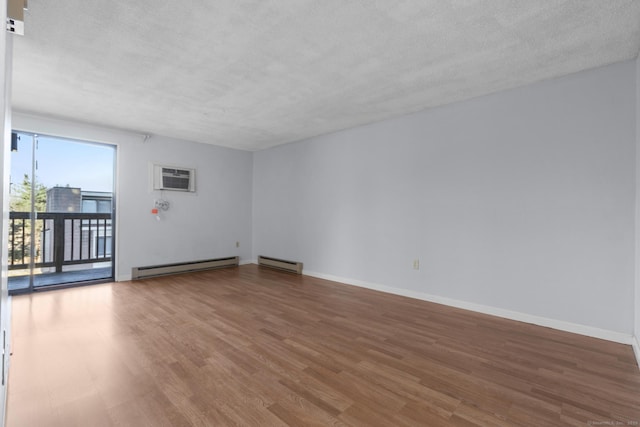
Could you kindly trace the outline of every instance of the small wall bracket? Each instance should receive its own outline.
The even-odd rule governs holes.
[[[7,0],[7,12],[6,31],[11,33],[20,35],[24,35],[24,12],[27,8],[27,0]]]

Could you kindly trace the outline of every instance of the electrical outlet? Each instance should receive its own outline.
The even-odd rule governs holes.
[[[240,242],[238,241],[236,241],[236,247],[239,248],[240,244]]]
[[[419,259],[414,259],[413,262],[413,269],[418,270],[419,270],[420,266],[420,264]]]

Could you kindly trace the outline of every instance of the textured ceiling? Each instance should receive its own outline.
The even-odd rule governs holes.
[[[17,111],[34,113],[248,150],[264,148],[420,110],[631,58],[638,55],[640,43],[640,0],[406,0],[197,0],[186,2],[171,0],[108,1],[92,0],[29,0],[24,37],[14,36],[13,108]]]

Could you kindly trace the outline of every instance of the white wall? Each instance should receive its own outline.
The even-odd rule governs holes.
[[[304,261],[306,271],[339,277],[357,283],[381,284],[411,294],[435,295],[456,300],[631,335],[634,322],[635,101],[635,62],[629,61],[467,101],[392,120],[348,130],[254,153],[254,254]],[[420,270],[412,270],[412,260],[420,259]]]
[[[119,207],[118,212],[120,277],[130,273],[133,267],[238,255],[244,261],[251,260],[252,210],[252,153],[203,144],[180,141],[159,137],[152,137],[149,141],[133,144],[121,145],[119,152]],[[196,193],[148,191],[149,162],[187,167],[196,169]],[[170,210],[161,213],[161,221],[157,221],[150,212],[155,200],[161,196],[170,202]],[[240,247],[236,249],[236,241],[240,242]]]
[[[117,145],[116,228],[116,279],[130,280],[132,267],[239,255],[242,263],[251,259],[251,219],[252,153],[185,141],[153,136],[145,142],[143,135],[31,115],[16,113],[14,119],[14,129]],[[149,183],[149,163],[156,163],[196,168],[196,193],[151,191]],[[161,214],[162,221],[156,221],[151,212],[155,199],[162,197],[171,203],[170,210]],[[236,249],[235,242],[240,241],[240,247]]]
[[[11,337],[10,332],[11,319],[8,295],[8,249],[9,199],[9,191],[11,124],[11,80],[13,43],[12,38],[6,31],[0,31],[0,80],[1,84],[0,98],[1,138],[0,148],[2,155],[0,162],[0,203],[2,207],[2,226],[0,236],[0,343],[4,354],[2,370],[5,377],[0,385],[0,425],[4,426],[6,419],[7,383],[9,368],[10,341]],[[0,0],[0,22],[6,22],[7,0]]]
[[[635,257],[636,265],[634,310],[635,314],[634,331],[635,337],[634,349],[636,353],[636,357],[640,367],[640,55],[636,61],[636,78],[635,82],[636,94],[635,122],[636,138],[636,228],[635,232],[636,242],[636,252]]]

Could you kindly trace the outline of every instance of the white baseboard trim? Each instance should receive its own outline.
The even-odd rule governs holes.
[[[639,370],[640,368],[640,337],[636,335],[636,336],[633,337],[632,341],[632,345],[636,359]]]
[[[132,279],[132,275],[130,274],[121,274],[123,275],[118,275],[116,278],[116,282],[131,281]]]
[[[303,274],[314,277],[388,293],[422,300],[481,313],[559,330],[629,345],[639,345],[632,335],[598,328],[514,311],[479,304],[465,301],[398,288],[352,279],[345,278],[311,271],[304,271]],[[635,355],[638,357],[638,350]]]
[[[251,260],[242,260],[239,262],[239,266],[240,265],[257,264],[257,260],[253,260],[253,259]]]

